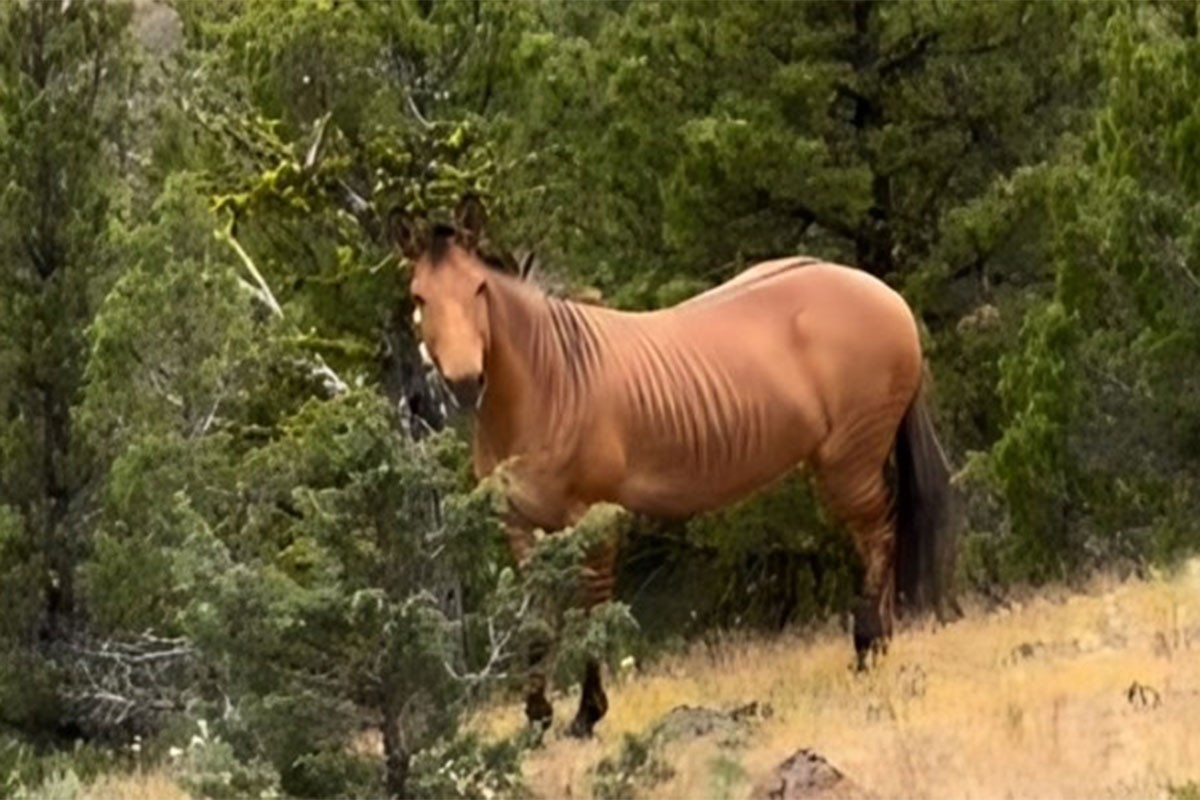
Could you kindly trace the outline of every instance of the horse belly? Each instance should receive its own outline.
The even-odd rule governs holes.
[[[631,480],[623,487],[617,502],[635,512],[661,518],[682,518],[728,506],[753,495],[781,479],[803,462],[797,460],[782,468],[757,474],[750,480],[705,480],[673,479],[665,475],[646,481]]]
[[[813,432],[813,423],[802,413],[793,409],[781,414],[777,409],[773,420],[751,431],[749,427],[738,426],[720,434],[729,438],[721,448],[725,457],[698,461],[685,442],[664,442],[657,448],[634,447],[616,501],[632,510],[654,516],[681,517],[716,509],[741,500],[770,485],[800,466],[810,457],[818,441]]]

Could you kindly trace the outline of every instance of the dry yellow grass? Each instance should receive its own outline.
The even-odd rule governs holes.
[[[80,796],[80,800],[190,800],[190,796],[163,771],[116,774],[102,776],[84,789]]]
[[[1082,594],[1049,593],[1003,612],[987,614],[969,607],[965,619],[946,627],[902,630],[884,661],[867,676],[851,674],[848,636],[831,630],[805,640],[795,637],[725,643],[672,658],[610,688],[611,710],[591,742],[575,742],[555,733],[526,762],[526,775],[533,791],[543,798],[591,796],[589,769],[604,756],[617,752],[624,733],[642,733],[671,709],[682,704],[725,708],[755,700],[771,704],[775,714],[758,727],[748,748],[723,752],[711,741],[694,742],[666,753],[677,776],[652,790],[653,797],[703,798],[725,793],[718,780],[717,758],[738,764],[743,777],[730,790],[730,797],[743,796],[780,761],[800,747],[815,749],[862,787],[882,798],[1141,798],[1166,796],[1168,785],[1200,779],[1200,563],[1172,577],[1124,584],[1098,579]],[[478,724],[496,734],[508,733],[522,723],[519,707],[511,706],[489,712]],[[555,704],[559,726],[573,713],[576,697],[559,697]],[[1131,702],[1126,694],[1133,683],[1153,687],[1151,691]]]

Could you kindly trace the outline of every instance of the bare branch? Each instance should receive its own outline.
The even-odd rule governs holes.
[[[311,366],[312,375],[321,379],[323,384],[327,391],[334,395],[342,394],[349,391],[349,386],[330,368],[319,354],[314,355],[315,364]]]
[[[213,232],[218,239],[229,244],[237,254],[253,280],[253,284],[238,276],[239,283],[267,306],[278,319],[284,319],[283,311],[262,274],[258,269],[253,260],[233,235],[231,225]],[[315,364],[308,365],[313,375],[321,379],[327,391],[335,395],[349,391],[349,387],[325,361],[319,354],[314,354]]]
[[[227,243],[237,254],[254,282],[256,296],[260,298],[277,317],[283,318],[283,311],[270,289],[264,278],[249,255],[233,235],[231,225],[215,231],[215,235],[218,239]]]
[[[218,410],[226,395],[224,388],[224,386],[215,399],[209,412],[206,416],[194,430],[191,438],[198,438],[206,435],[215,421]]]
[[[1194,288],[1200,289],[1200,280],[1188,265],[1188,261],[1186,255],[1182,252],[1174,238],[1168,236],[1166,237],[1161,237],[1163,245],[1170,257],[1170,261],[1178,268],[1183,275]]]
[[[532,593],[527,593],[522,596],[522,601],[511,622],[501,636],[497,637],[495,626],[495,617],[489,617],[487,623],[489,647],[489,656],[484,666],[475,672],[460,673],[448,662],[444,661],[443,665],[448,674],[455,680],[472,685],[476,685],[491,680],[499,680],[507,677],[507,672],[498,671],[498,666],[512,656],[509,646],[519,627],[516,623],[525,617],[532,602]]]
[[[305,170],[309,170],[316,164],[322,145],[323,145],[328,123],[331,117],[330,113],[325,113],[317,123],[314,139],[306,154],[303,166]]]
[[[410,91],[406,95],[406,100],[407,106],[410,112],[421,125],[428,130],[435,128],[434,124],[427,119],[422,113],[415,102],[415,101]]]
[[[371,204],[354,190],[343,179],[339,178],[338,183],[345,193],[349,208],[356,217],[361,217],[371,212]]]
[[[151,368],[147,373],[150,384],[154,391],[158,394],[176,409],[183,410],[185,406],[184,401],[176,394],[172,393],[164,383],[164,377],[160,370]]]
[[[185,708],[195,679],[191,672],[195,664],[195,650],[186,638],[164,638],[145,633],[135,638],[124,640],[97,640],[85,635],[76,636],[62,644],[58,659],[66,667],[68,678],[64,693],[72,714],[85,727],[97,733],[112,733],[116,729],[144,733],[151,731],[164,713]]]

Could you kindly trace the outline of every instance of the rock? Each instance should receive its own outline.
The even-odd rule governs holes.
[[[873,797],[844,776],[838,769],[827,762],[820,754],[803,747],[785,760],[772,771],[770,775],[755,787],[751,796],[752,800],[869,800]]]
[[[652,739],[659,742],[665,742],[690,739],[715,734],[722,741],[731,741],[739,738],[743,731],[740,720],[730,713],[701,707],[679,706],[667,713],[654,727],[651,734]]]
[[[134,38],[153,56],[160,59],[165,59],[177,52],[183,44],[184,39],[183,22],[178,12],[169,4],[160,0],[134,0],[132,7],[133,14],[130,27]]]
[[[754,701],[726,710],[681,705],[674,708],[658,720],[648,731],[648,740],[658,745],[710,736],[723,746],[735,747],[745,743],[754,725],[771,717],[774,711],[769,704]]]

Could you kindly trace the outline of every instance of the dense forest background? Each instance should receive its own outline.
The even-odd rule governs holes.
[[[518,643],[538,625],[564,625],[575,650],[648,654],[717,627],[795,625],[845,611],[858,585],[850,545],[827,525],[803,481],[682,526],[634,525],[622,556],[621,603],[589,620],[564,611],[532,613],[577,560],[578,542],[545,546],[530,574],[517,576],[497,534],[487,490],[472,490],[463,434],[416,357],[404,264],[388,241],[386,215],[394,207],[443,216],[467,189],[486,198],[496,253],[535,252],[542,281],[559,292],[636,310],[670,304],[765,258],[803,252],[854,265],[884,278],[910,299],[922,322],[941,427],[967,511],[958,575],[964,589],[995,596],[1016,584],[1071,579],[1101,567],[1170,564],[1194,548],[1200,484],[1200,17],[1195,2],[777,2],[185,1],[10,0],[0,9],[0,796],[130,763],[178,762],[192,790],[210,796],[344,793],[475,796],[505,790],[523,742],[481,747],[457,730],[463,714],[517,679]],[[379,731],[384,757],[346,746],[364,729]]]

